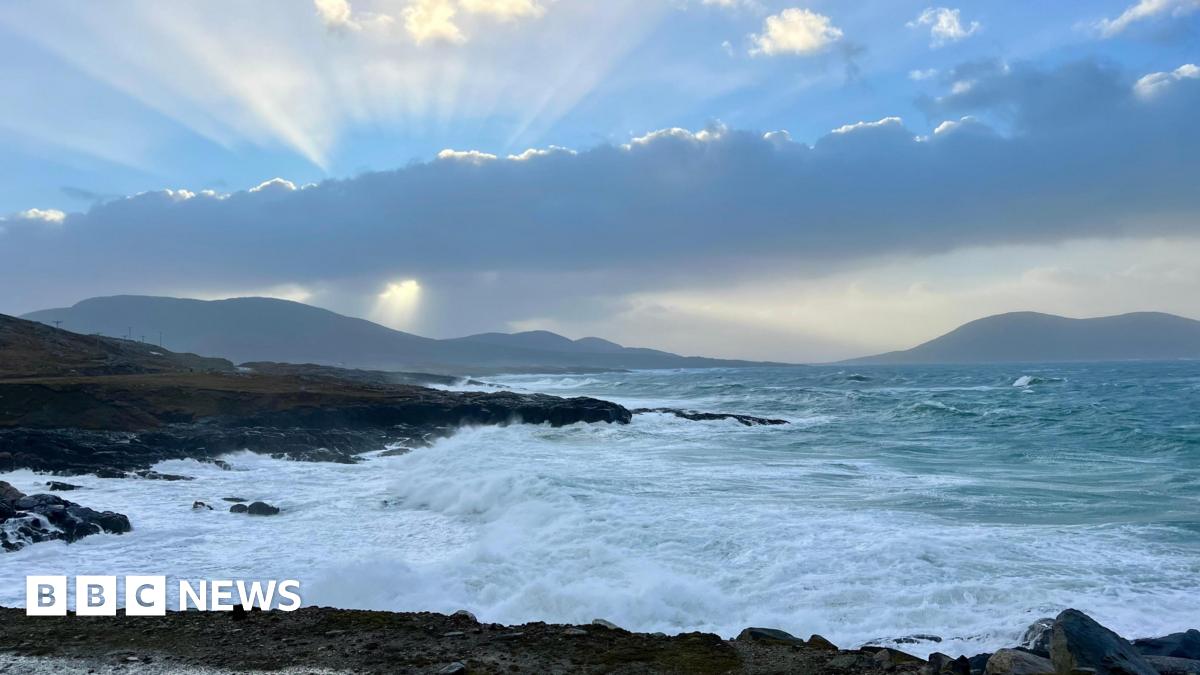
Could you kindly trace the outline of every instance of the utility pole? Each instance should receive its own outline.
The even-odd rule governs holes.
[[[56,328],[60,328],[62,321],[60,320],[54,320],[53,322]]]
[[[159,335],[158,346],[161,348],[163,344],[163,335],[162,331],[159,331]]]

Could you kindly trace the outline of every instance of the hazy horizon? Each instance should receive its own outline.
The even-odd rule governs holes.
[[[0,47],[12,101],[0,115],[0,160],[10,169],[0,199],[0,312],[20,315],[98,295],[139,294],[209,299],[253,295],[297,300],[432,338],[541,329],[684,353],[797,362],[828,361],[911,347],[976,318],[1016,310],[1085,318],[1148,310],[1200,317],[1200,193],[1194,186],[1200,143],[1194,112],[1200,108],[1200,13],[1194,0],[1106,0],[1085,6],[966,2],[944,7],[917,2],[861,3],[689,0],[663,2],[323,0],[279,5],[221,2],[165,9],[141,2],[101,8],[56,2],[12,3],[0,9]]]

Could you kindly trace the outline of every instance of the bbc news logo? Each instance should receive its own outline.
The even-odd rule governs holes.
[[[232,611],[235,606],[286,611],[298,610],[302,602],[298,593],[301,582],[294,580],[270,580],[265,582],[236,580],[206,580],[194,581],[179,579],[177,611]],[[78,616],[113,616],[118,613],[118,576],[75,576],[74,581],[74,610]],[[123,576],[124,604],[128,616],[164,616],[168,608],[167,576]],[[26,614],[33,616],[66,616],[70,602],[68,576],[26,576]]]

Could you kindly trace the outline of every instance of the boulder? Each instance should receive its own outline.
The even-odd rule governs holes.
[[[987,662],[993,654],[989,653],[982,653],[968,658],[968,662],[972,673],[976,675],[982,675],[985,671]]]
[[[920,665],[925,666],[926,662],[918,657],[901,651],[889,648],[880,648],[872,651],[872,659],[876,665],[886,670],[891,670],[905,666]]]
[[[221,499],[226,502],[237,503],[241,503],[249,501],[247,499],[239,497],[225,497]]]
[[[230,507],[229,511],[232,513],[244,513],[249,509],[246,505],[242,503],[235,503]]]
[[[1054,622],[1054,618],[1044,617],[1035,621],[1026,629],[1021,638],[1019,645],[1037,655],[1049,658],[1050,654],[1050,643]]]
[[[260,501],[256,501],[249,504],[246,510],[247,515],[266,516],[275,515],[281,512],[279,508]]]
[[[923,675],[971,675],[971,667],[969,661],[965,656],[961,656],[956,659],[946,654],[938,652],[934,652],[929,656],[927,665],[922,670]]]
[[[60,540],[70,543],[87,536],[104,532],[118,534],[128,532],[131,528],[128,518],[121,514],[110,511],[99,512],[50,494],[37,494],[24,496],[12,502],[6,502],[5,532],[0,543],[5,551],[17,550],[29,544],[53,540]]]
[[[0,481],[0,502],[12,502],[25,496],[25,494],[7,482],[3,481]]]
[[[1163,637],[1138,639],[1133,641],[1133,648],[1143,655],[1163,656],[1195,660],[1200,660],[1200,630],[1192,629],[1185,632],[1174,633]]]
[[[214,510],[211,506],[202,501],[194,501],[192,507],[193,510]]]
[[[478,623],[478,619],[472,612],[465,610],[458,610],[449,616],[453,619],[463,620],[473,623]]]
[[[48,481],[46,485],[50,491],[69,491],[81,489],[81,486],[58,481]]]
[[[786,632],[778,629],[755,627],[748,627],[739,633],[737,637],[737,641],[754,642],[761,642],[773,644],[784,644],[800,646],[806,646],[805,641]]]
[[[1157,670],[1160,675],[1200,675],[1200,660],[1188,659],[1168,656],[1150,655],[1145,657],[1147,661]]]
[[[1051,660],[1026,651],[1015,649],[1001,649],[994,653],[988,660],[984,671],[985,675],[1054,675],[1055,667]]]
[[[806,643],[809,648],[814,649],[830,651],[839,651],[839,648],[829,640],[818,634],[812,634]]]
[[[1082,612],[1074,609],[1067,609],[1058,615],[1055,621],[1051,641],[1051,656],[1056,672],[1065,675],[1084,669],[1091,669],[1098,675],[1158,675],[1157,671],[1129,643],[1114,632],[1106,628]]]
[[[194,480],[194,477],[172,474],[166,474],[151,470],[135,471],[136,475],[149,480],[178,481],[187,481]]]

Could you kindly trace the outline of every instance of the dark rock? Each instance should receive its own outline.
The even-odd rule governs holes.
[[[459,610],[450,615],[452,618],[467,621],[471,623],[478,623],[478,620],[474,614],[466,610]]]
[[[1025,631],[1020,640],[1019,646],[1039,656],[1050,658],[1050,644],[1054,622],[1053,618],[1046,617],[1035,620]]]
[[[265,516],[275,515],[281,512],[279,508],[260,501],[256,501],[249,504],[246,510],[248,515]]]
[[[206,509],[210,511],[214,509],[209,505],[202,501],[194,501],[192,507],[193,510],[202,510]]]
[[[990,653],[984,653],[972,656],[967,659],[972,673],[975,675],[982,675],[986,669],[986,665],[992,654]]]
[[[1059,614],[1055,621],[1051,641],[1051,656],[1056,672],[1069,673],[1082,669],[1093,669],[1097,675],[1157,675],[1157,671],[1127,641],[1078,610],[1068,609]]]
[[[150,480],[179,481],[189,481],[194,479],[193,477],[171,474],[160,473],[152,470],[144,470],[133,472],[138,476]]]
[[[81,489],[81,486],[58,481],[50,481],[46,483],[46,485],[50,491],[69,491]]]
[[[994,653],[988,660],[984,671],[986,675],[1055,675],[1055,666],[1049,659],[1026,651],[1015,649],[1001,649]]]
[[[248,509],[247,505],[242,503],[235,503],[230,507],[229,511],[232,513],[246,513]]]
[[[25,496],[25,494],[13,486],[9,483],[4,481],[0,481],[0,502],[12,502]]]
[[[1185,632],[1174,633],[1163,637],[1138,639],[1133,641],[1133,646],[1140,654],[1147,655],[1164,656],[1196,660],[1200,660],[1200,630],[1192,629]]]
[[[1157,670],[1160,675],[1200,675],[1200,660],[1196,660],[1176,657],[1155,655],[1149,655],[1144,658]]]
[[[805,641],[786,632],[781,630],[769,628],[755,627],[747,627],[737,636],[737,640],[742,641],[747,641],[771,643],[776,644],[787,644],[801,646],[806,646]]]
[[[119,534],[130,531],[131,527],[127,517],[121,514],[110,511],[99,512],[50,494],[36,494],[23,497],[7,504],[5,523],[5,536],[1,542],[5,551],[17,550],[27,545],[44,541],[60,540],[70,543],[86,536],[103,532]]]
[[[839,651],[838,647],[830,641],[822,636],[817,634],[811,635],[806,644],[809,648],[830,651]]]
[[[889,648],[879,648],[872,651],[872,660],[880,667],[886,670],[891,670],[905,666],[916,665],[923,665],[926,663],[923,659],[907,653]]]
[[[249,501],[248,499],[237,497],[225,497],[221,499],[226,502],[237,503],[241,503]]]
[[[748,415],[725,413],[711,413],[671,408],[640,408],[630,411],[634,414],[659,413],[668,414],[694,421],[709,421],[730,419],[735,420],[745,426],[774,425],[790,424],[787,420],[757,417]]]
[[[935,652],[929,656],[927,665],[922,670],[923,675],[971,675],[971,667],[968,659],[964,656],[960,656],[956,659],[949,656],[943,653]]]

